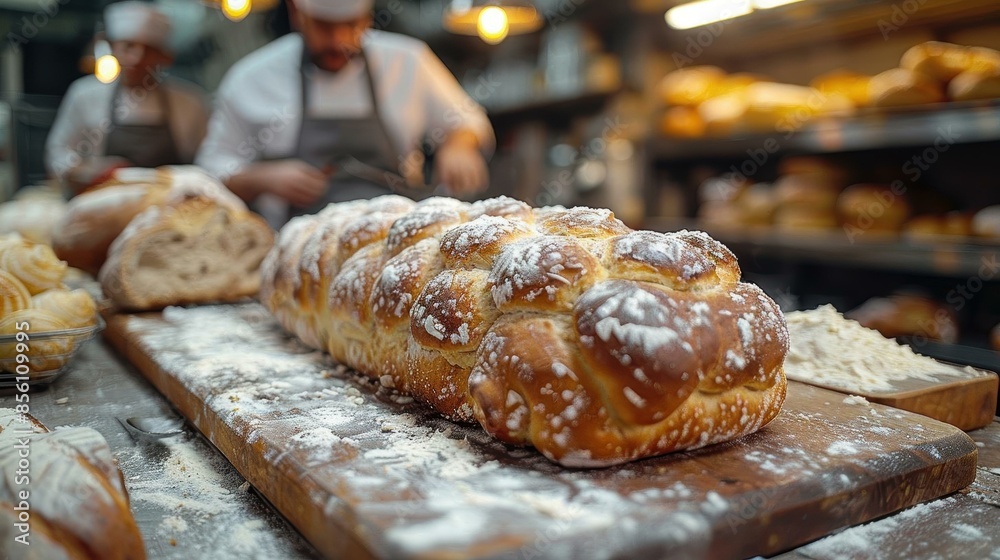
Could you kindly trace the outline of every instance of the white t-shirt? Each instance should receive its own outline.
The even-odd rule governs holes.
[[[223,180],[255,160],[293,157],[302,118],[300,66],[304,41],[299,34],[290,34],[274,41],[244,58],[232,67],[220,85],[207,136],[195,162]],[[363,45],[369,62],[382,117],[391,141],[401,158],[418,147],[425,136],[438,143],[451,131],[462,128],[475,131],[485,152],[491,152],[495,141],[492,128],[484,110],[468,96],[448,70],[423,42],[403,35],[373,30],[366,33]],[[309,82],[309,115],[319,117],[352,117],[370,115],[373,107],[362,60],[357,58],[340,71],[334,73],[313,69]]]
[[[115,121],[122,124],[159,124],[163,122],[162,97],[145,86],[130,90],[117,87],[115,83],[104,84],[91,75],[74,81],[63,99],[55,121],[46,141],[46,163],[50,172],[61,179],[69,169],[92,157],[100,157],[106,154],[106,137],[112,126],[112,98],[117,90]],[[195,85],[168,77],[156,86],[166,93],[170,109],[170,129],[182,162],[192,162],[206,131],[208,116],[208,106],[203,94]]]

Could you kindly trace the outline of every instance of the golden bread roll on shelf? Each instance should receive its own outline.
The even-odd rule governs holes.
[[[673,106],[666,110],[660,122],[660,131],[664,136],[687,138],[695,138],[704,136],[706,133],[706,125],[699,113],[696,109],[688,106]]]
[[[774,187],[768,184],[759,183],[750,186],[739,195],[735,202],[742,214],[741,221],[747,225],[767,225],[772,223],[778,207],[778,202]]]
[[[841,190],[835,185],[823,182],[818,182],[805,176],[789,175],[780,178],[775,182],[774,193],[777,204],[784,208],[793,206],[820,210],[835,215],[836,203]]]
[[[776,416],[786,392],[782,364],[787,348],[787,333],[780,309],[757,286],[740,282],[739,266],[730,250],[701,232],[660,233],[630,230],[608,210],[551,208],[537,209],[506,197],[470,203],[436,197],[416,203],[393,195],[370,200],[331,205],[317,215],[297,218],[284,227],[262,268],[261,300],[283,326],[313,347],[327,350],[335,359],[428,404],[449,418],[478,421],[489,434],[509,444],[534,446],[549,459],[569,467],[600,467],[728,440],[758,430]]]
[[[952,309],[930,298],[912,294],[895,294],[885,298],[871,298],[857,308],[845,314],[845,317],[858,321],[861,325],[878,330],[884,337],[893,338],[901,336],[921,337],[947,343],[958,342],[959,332],[957,317]]]
[[[972,63],[971,54],[967,47],[949,43],[934,41],[930,41],[913,46],[902,55],[900,62],[900,67],[926,76],[941,83],[946,83],[959,74],[969,69]]]
[[[966,101],[992,99],[1000,98],[1000,66],[989,70],[979,71],[966,71],[955,77],[948,85],[948,92],[949,98],[955,101]]]
[[[790,205],[778,207],[774,216],[774,224],[779,230],[796,231],[820,231],[834,229],[839,225],[835,212],[831,209],[826,209],[803,206]]]
[[[870,100],[868,90],[871,77],[850,71],[841,69],[823,74],[815,78],[810,82],[810,86],[826,96],[840,95],[846,97],[856,107],[863,107],[868,105]]]
[[[893,107],[922,105],[941,102],[945,100],[944,92],[940,82],[922,73],[904,68],[894,68],[874,76],[869,83],[870,105],[877,107]]]
[[[694,66],[676,70],[669,73],[663,78],[660,84],[660,91],[663,101],[669,105],[695,106],[717,95],[717,89],[726,78],[726,74],[722,69],[712,66]]]
[[[931,215],[922,215],[914,217],[906,222],[903,226],[902,230],[905,237],[914,240],[929,240],[946,234],[946,228],[943,216]]]
[[[749,100],[744,92],[723,95],[710,99],[700,104],[697,109],[699,116],[704,123],[707,135],[718,137],[730,136],[744,128],[744,120],[749,110]]]
[[[858,184],[847,187],[839,196],[837,202],[837,210],[844,223],[865,230],[885,232],[899,232],[904,223],[910,216],[910,206],[907,197],[893,193],[889,185],[875,184]]]
[[[973,216],[971,225],[973,233],[978,236],[993,238],[1000,238],[1000,205],[993,205],[985,208],[979,211]]]

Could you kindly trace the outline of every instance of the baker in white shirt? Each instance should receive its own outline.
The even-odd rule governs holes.
[[[125,166],[146,167],[191,163],[206,132],[208,109],[202,92],[192,84],[167,77],[166,72],[173,60],[168,48],[171,26],[167,16],[147,2],[129,1],[109,5],[105,12],[105,32],[121,68],[119,78],[105,85],[92,75],[75,80],[65,95],[46,143],[46,160],[50,173],[66,182],[74,192],[98,181],[116,168]]]
[[[291,215],[315,213],[331,202],[369,198],[390,192],[385,183],[355,172],[346,162],[361,162],[365,168],[412,176],[406,164],[425,138],[436,146],[434,183],[442,185],[452,194],[475,194],[487,188],[488,176],[484,155],[492,152],[495,136],[484,111],[471,99],[425,43],[409,37],[371,29],[373,0],[290,0],[290,18],[297,32],[280,38],[242,59],[229,70],[218,90],[208,134],[195,162],[220,178],[235,193],[250,202],[265,194],[289,203]]]

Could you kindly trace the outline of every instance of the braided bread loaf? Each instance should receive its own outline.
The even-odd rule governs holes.
[[[297,218],[284,227],[262,267],[261,300],[283,326],[312,347],[326,350],[339,361],[423,401],[454,420],[477,420],[492,435],[509,444],[533,445],[548,458],[565,466],[604,466],[732,439],[758,430],[778,414],[786,392],[783,362],[788,344],[785,322],[777,306],[756,286],[740,282],[740,269],[729,249],[700,232],[656,233],[629,229],[608,210],[547,208],[534,210],[522,202],[503,197],[470,204],[447,198],[432,198],[416,203],[396,195],[332,205],[317,215]]]

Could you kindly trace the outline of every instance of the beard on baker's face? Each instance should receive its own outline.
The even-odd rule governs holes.
[[[355,57],[359,54],[359,50],[348,48],[342,48],[340,49],[325,49],[318,51],[314,51],[310,53],[310,60],[314,65],[323,70],[331,72],[335,72],[342,69]]]

